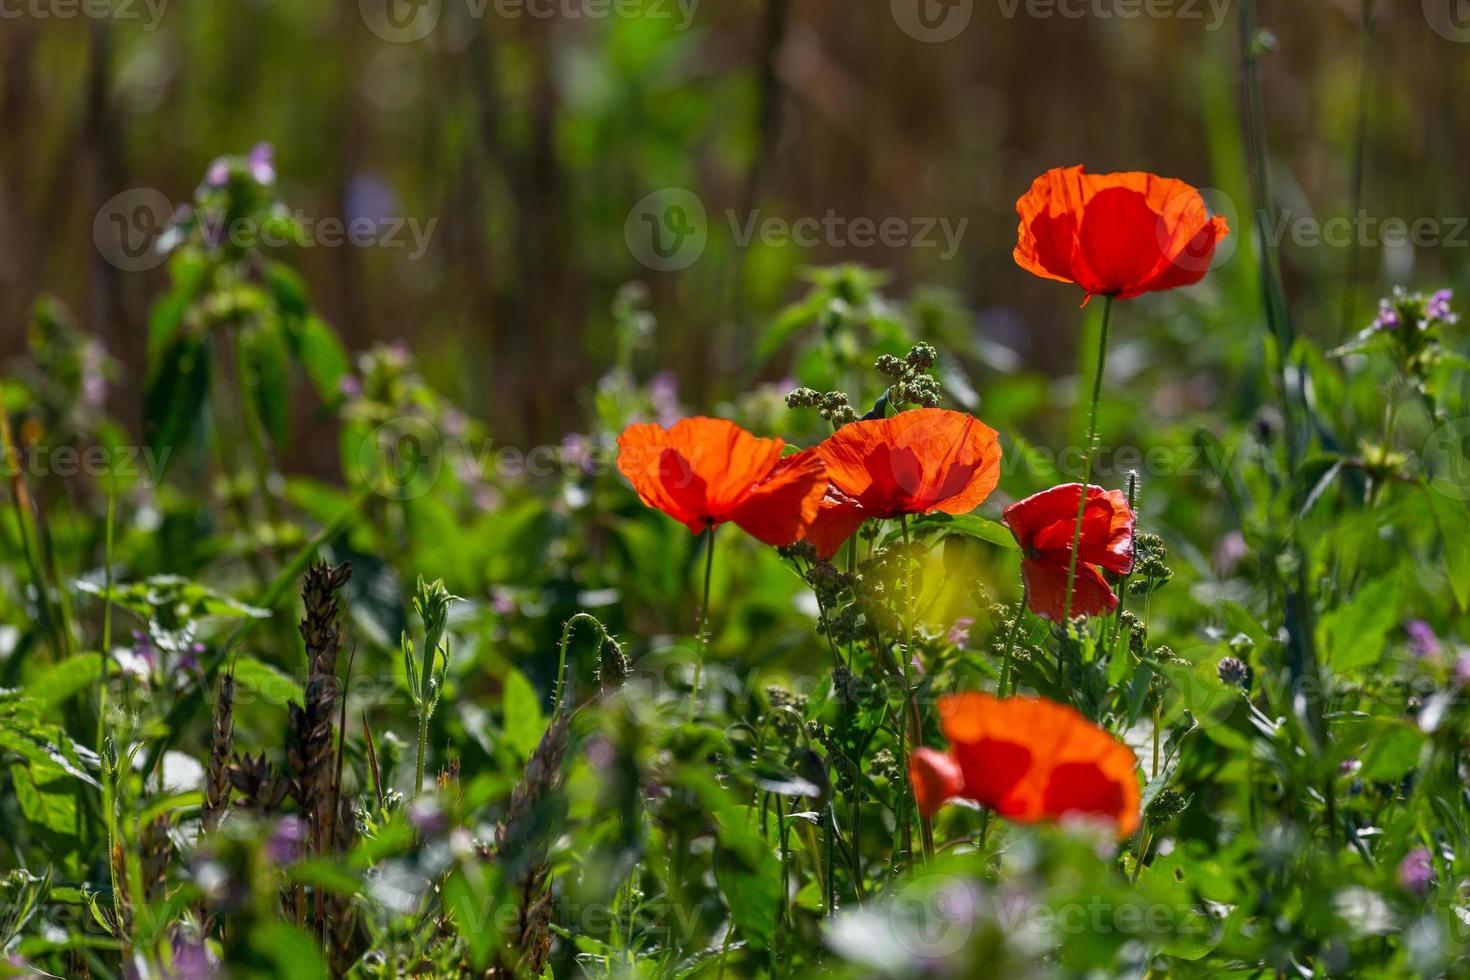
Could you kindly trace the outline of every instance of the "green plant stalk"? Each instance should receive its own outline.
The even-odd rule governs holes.
[[[102,803],[106,828],[106,855],[112,899],[114,923],[120,938],[123,927],[123,909],[116,864],[113,853],[118,837],[114,768],[106,736],[106,722],[108,710],[109,663],[112,627],[112,602],[104,601],[99,671],[98,714],[96,744],[101,767]],[[105,531],[104,582],[106,595],[111,597],[114,578],[113,570],[115,521],[115,473],[110,473]]]
[[[580,623],[589,623],[597,628],[600,642],[606,643],[610,638],[603,624],[594,616],[585,612],[579,612],[568,619],[564,625],[561,640],[552,718],[558,717],[563,706],[569,646],[574,627]]]
[[[905,695],[905,707],[912,730],[912,743],[901,756],[903,767],[901,776],[905,781],[905,808],[912,802],[917,806],[911,793],[907,792],[907,783],[909,768],[909,755],[922,745],[922,728],[917,705],[913,696],[910,675],[915,630],[914,609],[916,602],[913,587],[913,568],[912,555],[907,553],[906,614],[905,639],[902,664]],[[919,811],[921,842],[925,863],[933,863],[935,852],[931,818]],[[911,547],[909,530],[906,515],[900,515],[900,525],[906,553]]]
[[[1070,629],[1073,596],[1080,543],[1087,499],[1087,490],[1092,476],[1093,458],[1097,443],[1097,411],[1106,362],[1110,322],[1114,298],[1108,295],[1104,299],[1104,308],[1090,403],[1089,422],[1081,490],[1071,552],[1069,559],[1063,628]],[[1061,667],[1061,655],[1059,650],[1058,660],[1059,678]]]
[[[691,691],[690,708],[691,720],[697,713],[702,669],[708,643],[710,612],[710,596],[716,525],[710,521],[706,530],[707,541],[699,635],[696,646],[696,658]]]

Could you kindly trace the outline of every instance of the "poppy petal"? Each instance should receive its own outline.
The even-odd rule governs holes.
[[[999,479],[1000,446],[996,432],[967,414],[939,409],[914,409],[889,418],[858,421],[842,427],[817,448],[826,463],[831,484],[874,517],[884,518],[935,511],[964,513],[974,509],[992,492]]]
[[[1136,758],[1127,746],[1071,708],[1043,698],[1020,697],[1000,699],[979,691],[940,698],[941,727],[951,744],[951,755],[959,762],[964,780],[963,796],[991,806],[1008,818],[1028,822],[1084,814],[1105,817],[1116,823],[1120,837],[1131,833],[1137,826],[1140,794],[1136,774]]]
[[[1054,487],[1013,504],[1004,511],[1003,518],[1027,556],[1065,566],[1069,562],[1076,528],[1080,483]],[[1088,487],[1079,552],[1079,562],[1097,565],[1119,574],[1131,572],[1134,556],[1135,517],[1124,493],[1120,490],[1108,491],[1094,485]]]
[[[1027,558],[1022,560],[1021,571],[1027,606],[1036,615],[1056,623],[1063,622],[1066,612],[1068,562],[1056,563]],[[1071,607],[1072,618],[1105,616],[1116,610],[1119,600],[1100,572],[1093,566],[1079,561],[1076,566]]]
[[[1211,217],[1199,191],[1185,182],[1144,172],[1089,174],[1076,166],[1056,169],[1040,175],[1016,204],[1020,220],[1014,256],[1019,266],[1041,277],[1076,283],[1089,293],[1131,298],[1145,293],[1197,283],[1208,270],[1218,243],[1230,230],[1222,217]]]
[[[702,481],[698,481],[687,461],[679,451],[671,447],[668,432],[660,426],[652,424],[635,424],[626,428],[618,438],[619,451],[617,461],[618,468],[629,481],[645,505],[658,510],[683,523],[696,533],[704,528],[706,521],[706,492]]]
[[[963,775],[959,763],[948,754],[931,748],[921,747],[910,755],[909,774],[917,807],[925,817],[931,816],[947,801],[962,794],[964,787]]]
[[[731,513],[731,518],[745,531],[764,543],[778,547],[792,544],[800,538],[816,517],[828,484],[825,467],[815,450],[809,449],[780,459],[767,478],[752,487],[745,498]]]
[[[869,515],[860,505],[828,484],[826,493],[821,500],[815,518],[805,532],[804,538],[813,545],[819,558],[825,560],[832,558],[846,541],[856,532]]]
[[[680,420],[667,430],[652,424],[629,425],[619,437],[618,467],[634,487],[643,502],[679,520],[696,533],[710,525],[732,520],[750,494],[770,478],[782,462],[783,440],[758,438],[729,420],[695,417]]]

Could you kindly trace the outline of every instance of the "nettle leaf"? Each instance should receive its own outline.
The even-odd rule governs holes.
[[[147,622],[154,641],[167,650],[176,651],[184,649],[193,638],[195,621],[206,618],[269,618],[270,611],[248,605],[191,580],[175,575],[157,575],[135,583],[113,585],[110,590],[97,582],[83,579],[75,583],[77,590],[110,601],[128,610]]]
[[[71,657],[37,672],[25,682],[24,689],[26,696],[35,701],[39,711],[43,713],[60,705],[75,695],[91,688],[101,671],[102,659],[99,653],[85,653]]]
[[[327,323],[314,316],[310,316],[293,325],[288,334],[296,356],[323,402],[330,405],[342,400],[341,381],[349,369],[348,355],[338,336]]]
[[[176,337],[162,352],[147,380],[144,393],[143,416],[145,441],[160,461],[160,478],[178,450],[200,432],[210,383],[210,346],[204,339],[186,334]]]
[[[268,321],[240,334],[240,353],[254,413],[275,445],[282,446],[287,442],[290,422],[290,379],[289,352],[278,323]]]
[[[1398,575],[1392,575],[1374,581],[1361,588],[1351,601],[1323,616],[1319,629],[1319,642],[1326,651],[1326,662],[1335,670],[1343,671],[1371,666],[1381,660],[1389,632],[1400,619],[1399,610],[1402,587]]]
[[[534,686],[520,671],[511,668],[505,680],[503,696],[504,713],[503,736],[506,743],[522,758],[528,757],[538,744],[546,728],[546,720],[541,708],[540,697]]]
[[[15,763],[9,767],[17,804],[22,814],[29,823],[44,831],[61,838],[74,840],[78,833],[76,788],[74,782],[58,769]]]
[[[1461,611],[1470,611],[1470,548],[1464,545],[1470,538],[1470,510],[1464,501],[1447,493],[1441,492],[1431,485],[1426,491],[1429,508],[1440,533],[1442,558],[1453,594]]]
[[[768,949],[775,934],[781,898],[781,863],[767,843],[751,827],[756,825],[744,808],[733,808],[720,815],[720,846],[715,867],[716,882],[737,927],[748,944],[755,949]]]

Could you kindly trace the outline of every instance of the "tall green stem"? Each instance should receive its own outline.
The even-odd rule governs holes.
[[[691,694],[691,718],[697,711],[702,669],[708,643],[710,611],[710,596],[716,525],[710,522],[706,531],[707,541],[699,635],[696,647],[696,657]]]
[[[905,778],[909,770],[909,755],[922,745],[922,730],[918,707],[913,695],[910,677],[911,664],[914,657],[913,649],[915,624],[914,619],[916,603],[913,586],[913,557],[910,551],[910,538],[906,515],[900,515],[901,527],[906,554],[907,579],[906,590],[906,622],[902,667],[905,691],[905,706],[908,714],[912,737],[902,759]],[[935,851],[931,819],[920,810],[921,845],[926,863],[933,863]],[[912,800],[911,792],[907,797]]]
[[[1069,561],[1063,627],[1068,629],[1071,620],[1077,563],[1087,498],[1087,489],[1091,481],[1093,458],[1097,443],[1097,411],[1106,362],[1110,322],[1114,299],[1106,295],[1090,403],[1089,422],[1082,482],[1071,552]]]

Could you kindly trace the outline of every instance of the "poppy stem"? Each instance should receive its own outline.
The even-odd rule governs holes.
[[[696,647],[696,658],[691,693],[691,719],[695,716],[697,709],[702,669],[708,642],[710,598],[715,533],[717,525],[712,522],[707,525],[706,534],[707,541],[699,635]]]
[[[910,719],[912,738],[903,757],[905,777],[909,771],[909,758],[912,752],[922,746],[922,728],[917,701],[914,697],[910,674],[911,666],[915,656],[913,649],[915,625],[914,619],[917,602],[913,587],[913,558],[906,515],[900,515],[901,529],[906,552],[907,578],[906,590],[907,616],[902,666],[905,691],[905,701]],[[920,809],[921,846],[926,865],[934,860],[935,852],[931,818]]]
[[[1106,362],[1110,321],[1114,298],[1105,295],[1103,314],[1089,412],[1089,423],[1083,474],[1076,523],[1068,566],[1067,586],[1063,622],[1063,629],[1070,629],[1078,556],[1087,499],[1087,490],[1090,484],[1097,439],[1097,411]],[[1059,680],[1061,666],[1059,650]]]

